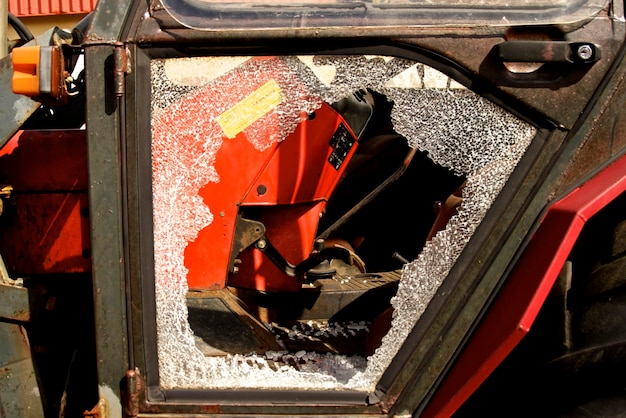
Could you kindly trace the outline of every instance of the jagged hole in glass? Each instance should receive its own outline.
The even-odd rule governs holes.
[[[249,138],[266,138],[252,145],[261,149],[283,139],[295,129],[303,112],[312,112],[324,102],[333,103],[358,89],[369,88],[385,95],[395,103],[391,116],[395,130],[408,139],[410,146],[426,152],[437,163],[467,178],[462,205],[446,227],[428,243],[417,258],[404,267],[397,294],[391,301],[395,309],[391,328],[374,354],[368,357],[303,352],[268,352],[262,355],[230,355],[223,357],[207,357],[197,348],[193,333],[187,321],[185,247],[215,216],[198,195],[198,190],[209,181],[220,181],[212,163],[223,139],[221,131],[207,132],[193,124],[194,115],[185,114],[181,105],[187,97],[230,71],[243,71],[240,81],[265,71],[275,71],[275,60],[252,61],[245,57],[186,58],[156,59],[151,62],[152,101],[152,123],[166,117],[178,122],[171,135],[153,136],[153,201],[157,336],[160,383],[163,388],[192,388],[215,389],[238,388],[372,390],[448,273],[537,132],[534,128],[430,67],[409,60],[375,56],[277,57],[291,78],[299,81],[292,91],[281,84],[286,99],[276,109],[280,126],[270,135],[261,121],[245,128]],[[229,109],[228,99],[215,97],[209,102],[214,115]],[[181,135],[195,138],[193,145],[178,142]],[[299,370],[289,366],[289,357],[299,362]],[[300,91],[303,83],[309,94],[304,98]],[[200,146],[193,154],[186,150]]]

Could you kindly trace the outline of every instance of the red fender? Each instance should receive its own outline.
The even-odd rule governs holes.
[[[472,394],[496,368],[528,332],[560,272],[585,223],[598,212],[626,190],[626,156],[622,156],[591,179],[551,206],[499,295],[425,410],[423,417],[440,417],[452,415]]]

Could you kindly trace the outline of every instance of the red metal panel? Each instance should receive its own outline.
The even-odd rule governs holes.
[[[349,161],[356,149],[354,135],[340,116],[329,106],[325,104],[315,112],[315,118],[311,120],[304,119],[293,134],[282,143],[272,157],[243,200],[242,205],[266,205],[308,203],[314,201],[328,200],[347,164],[343,164],[336,168],[329,162],[335,150],[329,143],[335,134],[342,130],[349,137],[351,142],[346,145],[345,162]],[[257,191],[260,187],[265,191],[261,195]]]
[[[58,131],[51,131],[19,131],[0,151],[0,183],[11,185],[16,193],[23,193],[65,191],[87,191],[86,151],[85,131],[80,130]]]
[[[256,112],[254,105],[261,109],[274,98],[285,96],[279,102],[284,108],[291,101],[305,97],[309,94],[303,84],[280,59],[257,57],[199,89],[175,104],[174,111],[160,113],[153,119],[153,177],[158,179],[170,176],[172,167],[183,165],[192,167],[207,151],[197,136],[204,135],[221,139],[213,165],[220,180],[206,182],[206,172],[199,169],[193,172],[191,181],[185,181],[186,193],[200,196],[213,215],[215,220],[203,227],[184,249],[184,264],[187,269],[187,281],[190,289],[214,289],[226,286],[236,223],[240,207],[252,208],[249,212],[260,213],[260,219],[266,227],[266,235],[275,248],[293,265],[302,262],[311,252],[320,215],[329,196],[356,148],[356,140],[339,114],[326,104],[322,104],[313,117],[303,118],[293,132],[280,132],[282,110],[271,112],[251,122],[264,125],[261,132],[246,130],[247,117]],[[268,259],[249,252],[229,284],[255,288],[266,291],[295,291],[300,289],[300,282],[277,270]],[[164,147],[169,138],[177,138],[173,146]],[[182,133],[184,125],[195,127]],[[278,135],[287,135],[282,142],[278,142]],[[159,196],[163,186],[156,182]],[[198,189],[195,184],[206,183]]]
[[[45,193],[47,194],[17,195],[12,200],[13,208],[5,214],[0,226],[3,239],[0,245],[0,250],[9,270],[17,276],[27,276],[41,274],[89,272],[91,268],[89,231],[89,220],[87,214],[88,202],[87,193]]]
[[[626,156],[624,156],[577,189],[551,207],[491,309],[473,336],[428,406],[423,417],[450,417],[495,369],[528,332],[562,268],[585,223],[600,210],[626,190]]]
[[[278,146],[270,138],[279,124],[277,115],[270,115],[267,123],[267,138],[256,138],[263,146],[257,148],[249,139],[245,131],[241,131],[232,138],[225,138],[215,158],[215,169],[220,178],[219,183],[209,182],[199,192],[189,189],[188,194],[198,193],[207,203],[216,219],[199,232],[197,238],[185,248],[185,265],[188,269],[187,279],[190,289],[212,289],[225,287],[236,218],[239,203]],[[223,100],[225,108],[230,108],[271,80],[284,87],[294,88],[300,84],[281,62],[275,59],[259,58],[252,62],[270,61],[274,63],[272,71],[262,72],[242,82],[238,72],[231,72],[187,97],[180,104],[180,112],[169,112],[161,114],[153,120],[153,169],[156,176],[162,176],[170,170],[169,164],[193,164],[193,160],[206,153],[194,134],[181,134],[181,124],[193,124],[196,132],[223,132],[217,121],[220,114],[216,113],[220,107],[216,99]],[[176,145],[187,150],[180,153],[178,149],[161,148],[161,144],[167,143],[167,137],[177,137]],[[204,174],[198,169],[197,178],[203,178]],[[181,118],[178,114],[185,114],[187,118]],[[176,155],[173,160],[168,155]]]
[[[54,273],[87,272],[91,269],[88,215],[86,146],[85,131],[30,131],[18,132],[0,152],[0,184],[13,186],[12,196],[5,204],[5,210],[0,219],[0,233],[3,238],[0,242],[0,252],[12,274],[23,275]]]
[[[9,0],[8,8],[10,12],[19,17],[40,16],[44,16],[66,14],[85,14],[91,12],[95,7],[97,0]]]
[[[216,279],[225,280],[233,237],[233,233],[239,206],[248,206],[272,207],[266,211],[262,210],[261,220],[267,228],[266,235],[283,256],[294,265],[303,261],[311,252],[319,219],[325,203],[347,164],[336,169],[327,161],[333,150],[328,141],[341,125],[345,126],[340,116],[327,105],[323,105],[312,120],[305,119],[289,137],[264,151],[257,150],[240,134],[235,138],[224,142],[216,156],[215,167],[221,178],[219,183],[209,183],[198,193],[219,215],[219,220],[205,228],[194,242],[189,244],[185,252],[185,264],[189,268],[188,281],[190,288],[206,285],[208,277],[222,286]],[[239,273],[232,277],[231,285],[253,287],[266,291],[299,290],[300,284],[277,270],[272,264],[258,254],[254,263],[249,255],[244,257]],[[352,146],[346,156],[347,163],[357,146]]]

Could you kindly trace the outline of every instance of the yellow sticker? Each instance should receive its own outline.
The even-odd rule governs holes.
[[[272,110],[282,102],[284,98],[283,94],[277,82],[272,79],[216,118],[218,123],[228,138],[233,138],[238,134]]]

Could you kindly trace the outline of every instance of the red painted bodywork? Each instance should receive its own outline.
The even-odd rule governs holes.
[[[472,337],[424,412],[423,417],[447,417],[455,412],[496,368],[528,332],[559,274],[585,223],[594,215],[626,190],[626,155],[603,170],[590,180],[551,206],[511,275],[477,330]]]
[[[238,273],[228,275],[237,217],[242,209],[266,226],[266,237],[288,262],[297,264],[307,258],[312,251],[319,218],[330,195],[356,148],[356,139],[347,124],[333,108],[316,100],[320,106],[311,117],[305,114],[293,133],[282,133],[286,138],[281,138],[281,112],[292,112],[299,102],[309,97],[305,85],[280,59],[269,57],[256,57],[197,90],[172,106],[175,110],[158,113],[153,119],[153,176],[158,177],[167,176],[172,166],[182,165],[193,166],[207,151],[198,140],[199,135],[221,140],[213,165],[219,180],[206,182],[206,170],[199,169],[191,184],[200,184],[199,191],[193,186],[188,187],[187,194],[200,196],[213,215],[213,221],[203,227],[184,249],[184,264],[187,269],[187,282],[190,290],[223,289],[227,284],[267,291],[296,291],[300,289],[299,281],[279,271],[268,258],[252,248],[241,254]],[[274,92],[281,90],[282,102],[250,123],[251,131],[246,127],[231,132],[218,122],[230,109],[234,109],[268,85],[274,85]],[[352,142],[341,165],[336,167],[328,161],[335,148],[330,140],[341,125],[345,127]],[[236,121],[246,115],[245,109],[228,120]],[[263,104],[263,96],[255,102]],[[193,132],[184,129],[193,125]]]
[[[0,219],[0,230],[4,239],[0,243],[0,251],[10,272],[16,275],[87,272],[91,270],[87,186],[86,138],[84,131],[76,130],[58,131],[19,131],[0,152],[0,184],[13,186],[12,198],[4,202],[5,210]]]
[[[337,170],[328,161],[333,149],[328,143],[341,124],[347,126],[342,118],[329,106],[324,104],[316,111],[313,119],[304,118],[292,135],[262,151],[255,149],[245,137],[237,137],[232,140],[225,140],[216,157],[215,167],[220,176],[220,182],[207,184],[199,193],[210,208],[219,208],[216,219],[203,230],[196,241],[189,244],[185,252],[185,261],[190,270],[188,281],[190,288],[224,286],[231,249],[233,243],[236,217],[241,208],[245,209],[254,207],[259,219],[266,226],[266,235],[274,247],[292,264],[297,264],[307,258],[312,250],[319,219],[332,192],[356,146],[352,147],[341,167]],[[239,271],[228,278],[228,285],[268,291],[296,291],[300,289],[300,283],[277,269],[259,250],[250,249],[243,252],[240,257]],[[208,251],[209,246],[215,250]]]
[[[279,145],[271,159],[241,204],[243,208],[259,206],[260,218],[266,228],[266,235],[274,247],[290,262],[295,265],[307,258],[312,251],[318,224],[326,204],[356,147],[352,146],[344,162],[337,171],[328,161],[333,149],[329,144],[329,140],[341,125],[348,127],[341,117],[329,106],[323,104],[313,120],[306,120],[301,123],[294,133]],[[282,273],[256,249],[249,249],[241,254],[242,263],[238,274],[232,275],[230,281],[231,285],[267,291],[296,291],[300,289],[299,281]],[[267,190],[262,196],[256,191],[262,186]],[[351,133],[352,141],[356,144],[355,136]]]

